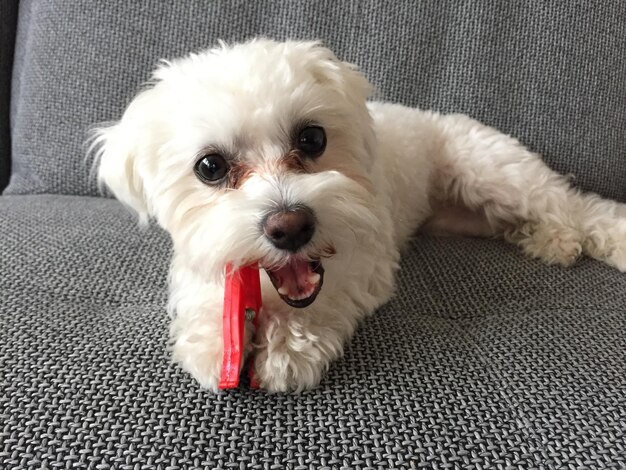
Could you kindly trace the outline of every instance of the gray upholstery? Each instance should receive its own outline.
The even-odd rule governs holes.
[[[155,227],[142,230],[118,202],[98,196],[83,161],[85,129],[94,122],[116,119],[158,58],[175,56],[213,43],[216,38],[236,39],[256,34],[325,39],[342,57],[362,65],[384,99],[470,114],[521,138],[560,171],[575,172],[579,186],[626,201],[626,11],[621,0],[553,2],[443,1],[231,1],[21,0],[11,87],[0,87],[0,182],[6,155],[8,119],[2,93],[11,88],[12,162],[10,187],[0,199],[0,469],[311,469],[393,469],[626,468],[626,275],[586,258],[570,269],[546,266],[500,241],[419,237],[405,253],[395,298],[366,321],[317,389],[303,393],[272,395],[243,386],[216,396],[200,389],[191,377],[171,362],[167,347],[166,278],[171,247],[167,235]],[[16,3],[0,2],[3,47]],[[9,63],[0,59],[0,86]]]
[[[0,3],[0,194],[8,182],[10,173],[10,130],[9,117],[11,86],[11,76],[15,42],[15,36],[17,24],[18,0],[5,0]]]
[[[379,89],[378,97],[407,104],[469,114],[514,135],[541,154],[558,171],[574,174],[580,186],[626,202],[626,133],[614,131],[625,128],[626,76],[626,10],[620,1],[520,2],[485,1],[443,2],[437,0],[380,2],[376,0],[345,2],[310,0],[243,2],[194,1],[176,2],[111,0],[104,4],[96,0],[23,0],[21,11],[19,55],[24,58],[15,74],[19,95],[14,107],[14,169],[8,193],[97,194],[93,183],[89,185],[83,159],[86,130],[95,122],[117,119],[133,94],[146,79],[160,57],[173,57],[214,44],[217,38],[238,39],[261,34],[275,37],[322,38],[343,58],[359,64]]]
[[[0,251],[5,254],[0,280],[0,362],[4,371],[0,387],[0,468],[209,468],[395,469],[436,468],[506,468],[593,468],[626,466],[626,336],[626,279],[604,265],[586,260],[571,270],[549,267],[521,257],[517,250],[502,243],[479,240],[421,238],[414,243],[404,259],[397,298],[364,323],[340,362],[334,364],[319,389],[297,395],[271,395],[244,387],[215,396],[200,389],[189,376],[170,363],[166,345],[165,282],[169,244],[161,230],[138,231],[131,216],[113,200],[67,196],[7,196],[0,199]]]

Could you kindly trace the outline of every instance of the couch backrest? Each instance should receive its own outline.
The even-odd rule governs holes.
[[[94,195],[98,193],[83,162],[86,131],[94,123],[116,119],[160,58],[171,58],[212,45],[220,38],[231,41],[261,35],[279,38],[321,38],[343,59],[359,64],[378,89],[378,98],[450,112],[464,112],[521,139],[558,171],[575,174],[577,185],[626,202],[626,10],[622,0],[551,2],[540,0],[505,2],[499,0],[443,2],[439,0],[356,1],[314,0],[203,1],[53,0],[22,0],[13,88],[13,174],[7,193],[63,193]]]
[[[11,78],[15,41],[15,36],[17,24],[18,0],[5,0],[0,3],[0,194],[8,182],[10,169],[10,110]]]

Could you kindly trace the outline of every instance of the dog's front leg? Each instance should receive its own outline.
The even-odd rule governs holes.
[[[216,286],[211,286],[211,293],[202,304],[190,305],[178,305],[177,314],[171,323],[170,332],[173,360],[178,363],[197,380],[202,387],[212,390],[217,391],[220,377],[223,353],[222,315],[223,295],[223,290]]]
[[[317,386],[330,363],[342,355],[344,344],[353,334],[358,320],[358,314],[354,306],[343,307],[337,304],[333,308],[327,303],[325,310],[321,305],[305,310],[279,307],[279,312],[269,310],[265,307],[256,337],[256,346],[254,366],[256,375],[261,387],[271,392],[300,391]]]
[[[221,373],[224,347],[223,340],[223,310],[224,288],[223,283],[208,282],[185,267],[180,258],[174,260],[170,278],[170,302],[169,309],[173,318],[170,329],[170,334],[173,360],[194,377],[203,388],[217,391]],[[245,353],[249,352],[250,339],[253,332],[247,324],[244,337]]]
[[[380,227],[369,226],[373,237],[364,236],[350,246],[340,245],[337,256],[324,260],[325,272],[325,281],[320,293],[314,302],[306,308],[295,308],[288,305],[281,299],[267,277],[262,275],[263,306],[257,327],[254,343],[254,369],[260,386],[272,392],[300,391],[317,386],[331,363],[343,355],[345,345],[352,336],[360,321],[387,301],[392,294],[395,276],[398,266],[399,253],[392,241],[394,234],[392,229],[378,230],[382,227],[390,227],[383,207],[381,206]]]

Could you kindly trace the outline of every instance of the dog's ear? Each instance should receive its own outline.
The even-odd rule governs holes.
[[[350,129],[344,129],[345,133],[349,132],[353,134],[362,147],[358,149],[352,145],[355,154],[367,170],[371,169],[375,158],[376,146],[376,139],[372,125],[372,118],[367,107],[367,99],[373,91],[373,87],[355,65],[339,60],[330,49],[326,48],[319,42],[306,42],[299,45],[303,50],[301,55],[305,60],[305,65],[318,83],[325,87],[329,92],[332,99],[342,103],[339,107],[342,113],[350,113],[343,116],[343,125],[349,124]]]
[[[327,48],[320,42],[304,42],[300,44],[314,60],[309,61],[313,68],[312,72],[318,82],[331,84],[346,97],[351,104],[362,106],[373,91],[373,87],[366,78],[360,71],[356,65],[339,60],[331,50]]]
[[[141,122],[142,110],[142,102],[146,100],[147,90],[136,97],[133,101],[120,121],[111,125],[95,129],[92,147],[96,156],[94,163],[97,169],[98,184],[102,193],[109,189],[117,199],[137,213],[141,222],[147,221],[149,212],[141,166],[142,153],[150,146],[150,137]]]
[[[138,166],[139,146],[140,134],[133,131],[133,127],[124,116],[121,121],[106,127],[101,127],[94,130],[94,136],[92,145],[96,157],[94,162],[97,172],[99,190],[105,194],[108,189],[121,202],[137,213],[141,222],[145,222],[148,218],[148,210],[141,171]]]

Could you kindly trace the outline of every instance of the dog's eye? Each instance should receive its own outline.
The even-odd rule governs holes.
[[[194,171],[198,178],[203,182],[209,184],[214,184],[220,182],[226,175],[229,169],[228,163],[226,161],[220,154],[211,154],[203,157],[195,163]]]
[[[309,126],[301,130],[298,136],[297,147],[309,157],[317,157],[324,152],[326,145],[326,135],[324,129],[318,126]]]

